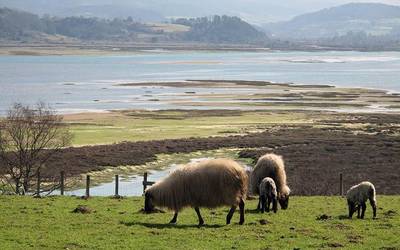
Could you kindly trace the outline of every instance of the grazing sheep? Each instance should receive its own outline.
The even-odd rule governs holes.
[[[373,218],[377,217],[376,216],[376,194],[374,185],[369,182],[365,181],[363,182],[362,182],[357,185],[351,187],[347,192],[346,196],[348,205],[349,213],[349,218],[352,218],[353,213],[357,210],[358,212],[357,218],[359,218],[363,219],[364,217],[365,212],[366,208],[366,202],[368,198],[369,200],[373,210]],[[360,214],[360,208],[362,208],[361,216]]]
[[[206,160],[193,164],[189,164],[177,169],[168,176],[147,189],[145,193],[145,212],[151,212],[157,206],[174,210],[174,216],[170,223],[176,223],[179,211],[185,207],[193,207],[197,214],[199,221],[199,225],[203,225],[204,222],[199,209],[201,207],[214,208],[225,205],[232,206],[226,218],[226,223],[229,224],[238,204],[240,209],[240,224],[244,224],[244,202],[247,192],[248,179],[245,170],[237,162],[227,159],[213,159],[211,160]]]
[[[265,154],[259,158],[256,165],[253,170],[250,178],[251,182],[251,189],[253,194],[259,194],[259,186],[261,182],[265,177],[269,177],[273,179],[276,185],[278,194],[278,200],[280,205],[282,209],[287,209],[289,201],[290,190],[286,182],[286,174],[283,160],[281,156],[274,154]],[[259,202],[258,209],[259,209],[261,204]]]
[[[270,210],[270,205],[272,202],[272,208],[275,214],[277,211],[277,192],[275,183],[273,179],[269,177],[265,177],[261,182],[259,188],[260,195],[259,198],[259,202],[261,205],[261,212],[264,213],[265,209],[268,213]]]

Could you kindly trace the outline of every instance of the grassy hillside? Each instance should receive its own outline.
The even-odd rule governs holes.
[[[1,249],[147,249],[304,249],[313,248],[330,249],[334,248],[359,249],[400,249],[398,234],[400,227],[400,196],[378,196],[378,218],[372,221],[370,207],[367,208],[366,219],[362,220],[355,219],[349,220],[344,217],[347,214],[345,200],[339,197],[292,197],[289,210],[283,211],[279,210],[277,214],[260,214],[252,211],[256,206],[256,200],[246,202],[246,223],[242,226],[237,225],[238,213],[234,214],[233,224],[226,226],[224,222],[228,208],[213,210],[201,209],[206,226],[198,228],[196,215],[193,209],[186,209],[180,214],[177,225],[166,224],[172,216],[171,212],[152,214],[142,214],[143,199],[139,197],[122,199],[102,198],[92,198],[85,200],[74,197],[51,197],[39,199],[28,197],[0,196],[0,243]],[[94,210],[90,214],[71,213],[79,205],[85,205]],[[328,215],[327,220],[317,220],[317,216]]]

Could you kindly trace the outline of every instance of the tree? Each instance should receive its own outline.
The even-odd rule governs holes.
[[[7,117],[0,121],[0,169],[1,179],[12,189],[15,194],[24,195],[29,192],[33,183],[33,179],[44,166],[49,159],[61,149],[69,145],[71,140],[71,135],[67,127],[62,122],[63,117],[58,115],[50,107],[43,103],[39,103],[33,108],[16,103],[9,109]]]

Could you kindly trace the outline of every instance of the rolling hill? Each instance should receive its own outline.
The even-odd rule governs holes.
[[[283,39],[306,39],[306,40],[330,38],[347,35],[349,33],[357,33],[361,32],[373,36],[384,36],[397,34],[400,27],[400,7],[377,3],[352,3],[331,8],[325,9],[315,12],[298,16],[286,22],[272,23],[264,26],[265,29],[275,37]]]

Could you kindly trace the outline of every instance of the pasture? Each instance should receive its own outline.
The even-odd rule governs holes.
[[[246,201],[246,220],[243,226],[237,225],[239,215],[236,211],[231,225],[225,226],[225,219],[228,209],[227,207],[214,210],[201,209],[205,222],[205,226],[197,228],[197,217],[193,209],[186,209],[179,215],[177,225],[167,225],[172,216],[172,212],[147,214],[142,213],[143,197],[116,199],[109,197],[93,197],[86,200],[76,197],[49,197],[37,199],[30,197],[0,196],[0,249],[172,249],[335,249],[400,249],[400,242],[398,234],[400,230],[400,196],[378,196],[378,212],[377,219],[373,220],[371,210],[368,204],[365,220],[346,219],[347,211],[345,199],[337,196],[319,196],[309,197],[293,196],[290,201],[289,209],[285,211],[279,210],[277,214],[264,214],[253,212],[258,200]],[[92,211],[86,214],[72,212],[79,204],[89,207]]]

